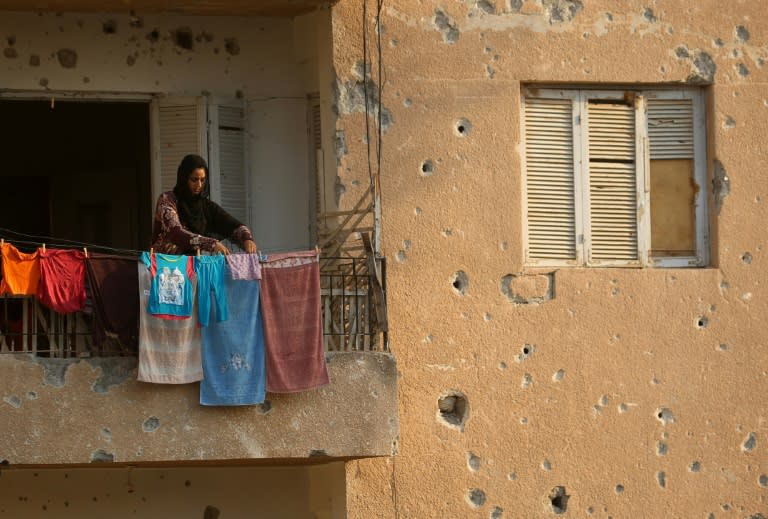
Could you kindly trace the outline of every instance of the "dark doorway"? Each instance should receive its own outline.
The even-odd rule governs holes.
[[[137,250],[148,246],[151,229],[151,177],[149,104],[140,102],[109,102],[75,101],[1,100],[0,105],[0,139],[4,151],[0,177],[0,228],[31,236],[50,237],[50,246],[56,246],[58,241],[72,240],[90,245]]]

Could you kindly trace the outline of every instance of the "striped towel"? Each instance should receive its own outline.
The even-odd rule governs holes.
[[[197,309],[193,309],[192,317],[184,320],[172,320],[155,317],[148,312],[148,304],[151,282],[151,276],[146,264],[138,261],[139,299],[140,303],[139,320],[139,355],[138,380],[146,382],[176,384],[195,382],[203,378],[201,354],[201,336],[196,317]],[[193,295],[193,302],[197,299]]]

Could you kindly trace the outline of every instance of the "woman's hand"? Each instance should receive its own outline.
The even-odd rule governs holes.
[[[229,249],[225,246],[219,241],[217,241],[214,246],[213,251],[215,253],[217,253],[225,255],[229,255],[230,253]]]
[[[252,240],[247,240],[243,242],[243,247],[246,253],[256,253],[257,249],[256,243]]]

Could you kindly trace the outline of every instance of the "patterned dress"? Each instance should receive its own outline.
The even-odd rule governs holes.
[[[157,203],[153,224],[152,247],[155,252],[180,255],[185,254],[195,254],[198,250],[212,252],[218,239],[212,237],[194,233],[184,228],[179,218],[177,203],[177,198],[173,191],[168,191],[161,194]],[[217,235],[240,244],[247,240],[253,240],[251,231],[217,204],[205,198],[205,208],[207,223],[207,234]]]

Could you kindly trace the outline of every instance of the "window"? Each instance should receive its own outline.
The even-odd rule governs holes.
[[[701,90],[570,90],[529,88],[524,93],[523,120],[524,150],[524,227],[526,264],[533,266],[596,266],[673,267],[706,265],[708,253],[705,177],[706,173],[704,104]]]

